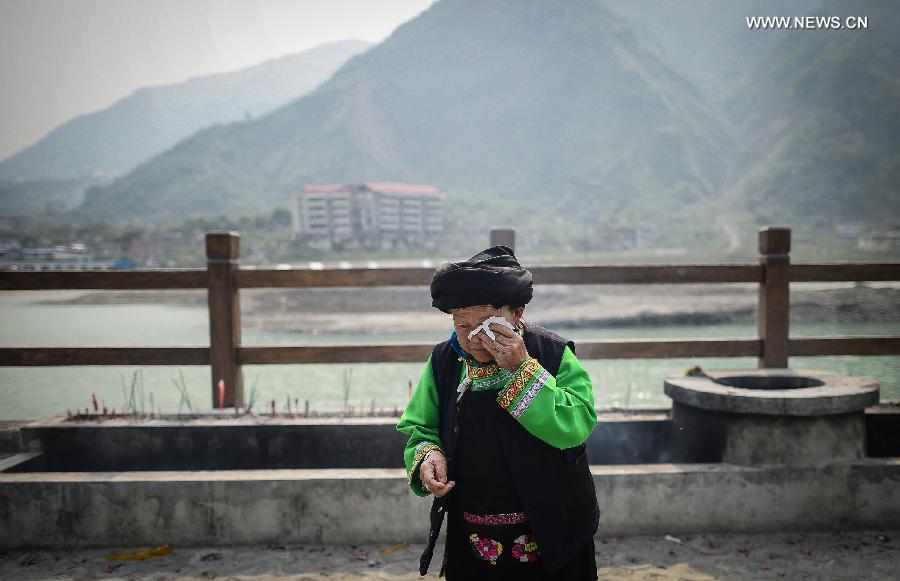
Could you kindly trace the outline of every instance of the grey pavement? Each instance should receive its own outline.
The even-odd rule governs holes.
[[[847,580],[870,579],[900,579],[900,529],[817,533],[717,534],[616,538],[599,539],[596,544],[599,579],[657,580],[762,579],[828,579]],[[0,578],[16,580],[58,579],[131,579],[154,580],[232,579],[251,580],[280,579],[376,579],[411,580],[420,578],[416,571],[422,545],[386,545],[381,546],[287,545],[216,547],[173,547],[171,554],[140,560],[106,560],[107,555],[146,547],[64,550],[0,551]],[[440,557],[440,548],[435,559],[435,570]]]

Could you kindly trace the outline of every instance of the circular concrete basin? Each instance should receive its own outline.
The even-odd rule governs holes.
[[[879,403],[879,383],[869,379],[805,369],[771,368],[754,370],[730,370],[708,371],[706,377],[668,376],[665,380],[664,391],[675,401],[698,408],[736,413],[779,415],[813,416],[854,412]]]
[[[726,462],[745,465],[806,465],[858,459],[866,456],[865,408],[879,402],[879,384],[870,379],[805,369],[769,368],[753,370],[727,370],[709,371],[703,376],[668,376],[665,380],[665,393],[672,398],[673,447],[677,462]]]

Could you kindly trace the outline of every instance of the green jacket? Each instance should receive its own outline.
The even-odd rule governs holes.
[[[497,389],[497,403],[506,410],[530,433],[555,448],[562,449],[574,447],[584,443],[595,427],[596,416],[592,386],[589,375],[572,351],[565,347],[556,377],[551,375],[533,358],[527,359],[514,374],[495,367],[463,364],[459,380],[474,376],[470,389],[476,390]],[[427,453],[435,449],[443,451],[439,433],[439,415],[437,387],[429,358],[414,392],[397,425],[398,431],[409,435],[404,457],[410,487],[417,496],[425,496],[429,494],[423,487],[418,474],[419,466]]]

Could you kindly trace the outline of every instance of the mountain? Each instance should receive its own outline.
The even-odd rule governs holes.
[[[7,216],[65,215],[82,202],[85,190],[92,186],[104,183],[109,180],[101,180],[89,177],[79,177],[54,180],[0,181],[0,214]]]
[[[744,75],[748,69],[770,55],[780,40],[797,32],[789,30],[767,30],[749,29],[746,17],[763,16],[798,16],[830,14],[819,10],[823,0],[739,0],[606,0],[606,5],[630,24],[641,37],[667,62],[692,81],[713,100],[723,97]]]
[[[837,222],[862,222],[873,226],[900,227],[900,37],[900,12],[891,0],[844,0],[823,5],[820,15],[868,16],[868,30],[792,30],[768,57],[752,68],[724,103],[724,111],[747,138],[736,176],[722,198],[757,223],[798,220],[810,227],[829,230]]]
[[[368,48],[370,43],[356,40],[326,44],[306,51],[277,58],[243,70],[194,78],[185,82],[164,86],[143,88],[103,110],[75,118],[54,130],[35,144],[0,162],[0,180],[38,180],[87,177],[92,175],[123,173],[174,145],[203,127],[265,113],[309,91],[326,79],[346,60]]]
[[[482,220],[488,203],[518,220],[545,221],[546,212],[563,208],[575,224],[592,228],[602,221],[640,223],[646,206],[671,218],[711,198],[720,187],[734,141],[721,118],[690,81],[686,80],[641,43],[628,25],[596,0],[571,0],[563,3],[534,0],[442,0],[399,28],[386,41],[350,61],[313,92],[257,119],[215,126],[199,132],[105,187],[89,189],[82,213],[119,220],[138,215],[147,220],[164,220],[190,214],[261,210],[284,202],[305,182],[406,181],[432,183],[447,191],[468,193],[451,199],[456,208],[470,204]]]

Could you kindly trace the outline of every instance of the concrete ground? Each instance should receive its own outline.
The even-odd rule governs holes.
[[[653,537],[607,538],[596,542],[599,579],[657,580],[764,579],[900,579],[900,529],[892,530],[815,533],[781,533],[750,535],[718,534]],[[0,552],[0,579],[30,580],[43,579],[144,579],[148,580],[229,579],[257,580],[270,579],[371,579],[412,580],[420,578],[416,571],[422,545],[364,546],[269,545],[251,546],[190,548],[174,547],[170,554],[142,560],[107,560],[105,556],[128,549],[45,550]],[[437,570],[441,552],[439,548],[433,569]]]

